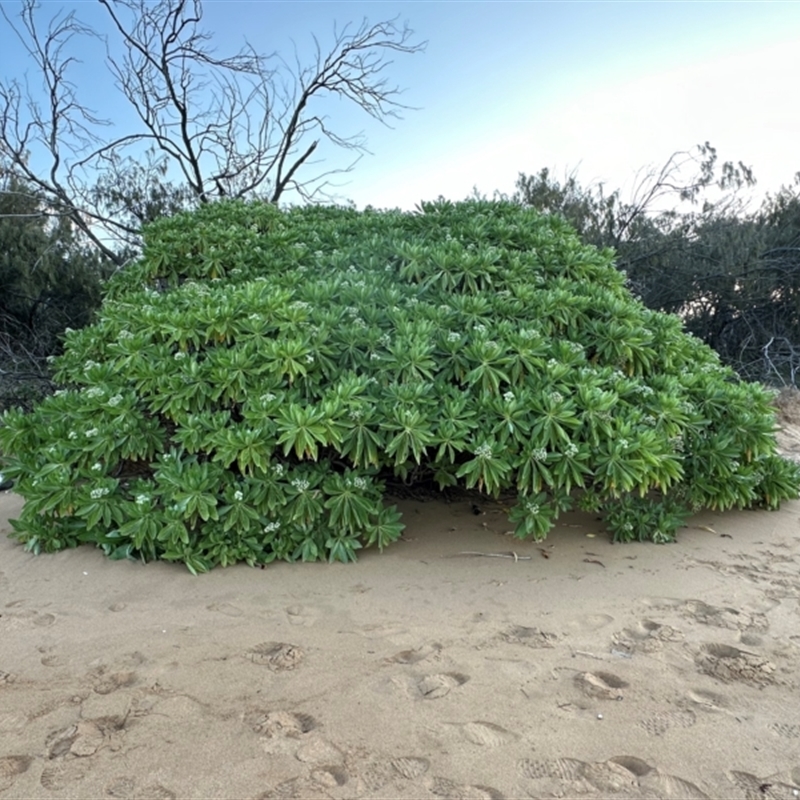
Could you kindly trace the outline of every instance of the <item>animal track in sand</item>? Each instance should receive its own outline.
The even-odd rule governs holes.
[[[16,756],[10,756],[0,757],[0,793],[11,787],[19,775],[27,771],[33,760],[31,756],[14,755]]]
[[[666,711],[658,712],[652,716],[638,722],[638,726],[644,729],[649,735],[660,736],[664,734],[669,730],[675,728],[681,728],[685,729],[694,726],[697,720],[695,713],[690,710],[678,711]]]
[[[453,689],[461,686],[469,680],[469,676],[461,673],[451,672],[446,673],[436,673],[422,678],[417,684],[418,691],[422,695],[424,699],[437,699],[446,696]]]
[[[461,784],[442,777],[433,777],[427,781],[427,787],[432,794],[452,800],[504,800],[504,795],[496,789],[481,785],[475,785]]]
[[[768,726],[771,731],[784,738],[795,739],[800,738],[800,725],[787,723],[775,722]]]
[[[266,666],[273,671],[285,671],[295,669],[305,659],[305,652],[299,646],[280,642],[266,642],[255,646],[248,652],[253,663]]]
[[[700,671],[725,682],[739,681],[756,685],[764,685],[776,683],[776,668],[774,664],[765,658],[754,653],[749,653],[725,644],[715,643],[705,643],[695,657],[695,662]]]
[[[575,677],[575,684],[588,696],[601,699],[623,700],[623,690],[629,686],[627,682],[612,673],[597,671],[595,672],[580,672]]]

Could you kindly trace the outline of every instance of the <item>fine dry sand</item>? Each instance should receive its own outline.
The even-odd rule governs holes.
[[[355,565],[277,563],[264,570],[238,566],[193,578],[182,566],[111,562],[90,547],[36,558],[4,535],[23,501],[9,491],[0,495],[0,798],[433,798],[790,798],[800,797],[800,502],[788,502],[780,512],[703,513],[691,519],[675,545],[612,545],[591,515],[571,514],[540,544],[512,539],[501,507],[485,503],[476,516],[469,501],[401,501],[407,534],[382,555],[366,551]],[[800,431],[786,428],[783,448],[800,454]]]

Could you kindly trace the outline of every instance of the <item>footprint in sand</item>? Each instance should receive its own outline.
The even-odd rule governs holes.
[[[138,788],[135,778],[125,776],[121,776],[114,779],[106,786],[105,791],[107,796],[124,800],[174,800],[178,795],[160,784],[154,783]]]
[[[265,666],[274,672],[292,670],[301,664],[305,657],[305,651],[297,645],[279,642],[267,642],[254,646],[248,653],[250,659],[253,663]]]
[[[498,747],[519,739],[518,735],[494,723],[485,721],[473,721],[466,723],[446,723],[458,728],[461,735],[468,741],[476,745],[486,747]]]
[[[33,760],[31,756],[14,755],[10,756],[0,757],[0,793],[12,787],[17,777],[27,771]]]
[[[728,778],[742,793],[746,800],[788,800],[796,800],[800,793],[800,767],[796,767],[784,773],[779,773],[765,778],[761,778],[749,773],[731,770],[728,774]]]
[[[330,800],[334,796],[327,792],[311,778],[296,777],[284,781],[258,795],[255,800]]]
[[[68,788],[74,783],[82,781],[90,770],[91,765],[88,760],[75,756],[68,756],[44,767],[40,779],[40,785],[48,791],[59,792]]]
[[[431,657],[438,656],[442,649],[442,645],[435,643],[429,646],[425,646],[415,649],[403,650],[382,660],[384,664],[396,664],[411,665],[416,664]]]
[[[602,762],[587,762],[570,758],[543,760],[524,759],[517,763],[518,774],[522,777],[520,789],[531,798],[538,798],[550,794],[569,797],[591,795],[604,797],[613,794],[639,796],[642,789],[647,797],[682,800],[705,800],[708,796],[692,783],[660,772],[641,759],[633,756],[618,756]]]
[[[24,610],[20,611],[4,612],[0,615],[0,624],[5,623],[10,629],[15,629],[32,626],[39,627],[48,627],[54,624],[56,620],[55,614],[47,613],[42,613],[35,610]]]
[[[684,633],[670,626],[647,619],[642,619],[634,625],[624,629],[613,636],[613,640],[615,648],[627,653],[637,652],[650,653],[661,651],[665,642],[677,642],[684,639]]]
[[[136,673],[132,671],[125,671],[110,673],[106,673],[105,667],[90,674],[93,679],[92,687],[94,692],[101,695],[108,695],[120,689],[131,687],[136,683],[138,678]]]
[[[232,604],[225,602],[215,603],[206,606],[206,609],[213,612],[220,613],[226,616],[233,617],[240,617],[244,615],[244,611],[240,608]]]
[[[84,757],[93,755],[99,750],[105,747],[115,750],[119,750],[124,732],[125,718],[117,716],[108,716],[99,718],[82,720],[66,728],[54,731],[47,737],[46,744],[49,759],[54,759],[68,755]]]
[[[442,777],[434,777],[427,781],[427,787],[430,792],[438,797],[442,797],[448,800],[504,800],[504,795],[496,789],[481,785],[473,785],[461,784]]]
[[[259,709],[252,709],[243,716],[244,723],[253,731],[269,738],[289,738],[298,739],[303,735],[316,729],[318,724],[314,717],[308,714],[276,710],[270,711]]]
[[[290,605],[285,610],[289,623],[296,626],[309,627],[313,626],[317,621],[320,615],[319,609],[312,607],[300,605]]]
[[[731,682],[738,681],[761,686],[776,683],[776,666],[766,658],[754,653],[750,653],[728,645],[719,643],[705,643],[695,657],[695,663],[700,671],[724,682]]]
[[[383,789],[382,794],[387,794],[384,789],[390,784],[402,784],[415,780],[423,775],[428,771],[430,764],[426,758],[411,756],[402,756],[397,758],[373,758],[356,765],[353,770],[356,777],[360,795],[374,796]]]
[[[446,673],[436,673],[422,678],[417,684],[417,689],[424,699],[428,700],[441,698],[449,694],[453,689],[461,686],[469,680],[469,676],[461,673],[453,672]]]
[[[601,699],[616,700],[622,700],[624,695],[622,690],[630,686],[627,682],[612,673],[601,671],[581,672],[575,676],[575,683],[587,696]]]
[[[590,633],[601,629],[614,622],[614,617],[607,614],[598,613],[594,614],[583,615],[576,618],[567,623],[568,630],[584,633]]]
[[[766,631],[769,626],[768,620],[764,614],[748,612],[728,607],[718,607],[707,604],[703,601],[690,599],[685,601],[679,608],[680,614],[703,625],[733,630]]]
[[[536,627],[531,627],[519,625],[514,625],[498,633],[498,637],[491,641],[493,645],[498,639],[511,644],[518,644],[537,649],[546,649],[553,648],[557,643],[559,638],[556,634],[544,631]]]
[[[722,711],[726,711],[729,705],[728,701],[723,695],[710,691],[702,689],[692,689],[687,694],[687,698],[693,703],[703,710],[715,712]]]
[[[663,736],[669,729],[680,728],[685,729],[693,726],[697,723],[697,718],[694,712],[690,710],[680,710],[676,711],[668,711],[658,712],[651,716],[639,721],[638,726],[643,729],[649,734],[655,736]]]

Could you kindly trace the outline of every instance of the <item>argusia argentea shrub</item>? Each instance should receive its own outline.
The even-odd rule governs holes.
[[[112,558],[182,560],[193,573],[241,561],[254,565],[281,559],[352,561],[360,547],[390,545],[404,529],[398,511],[382,502],[385,479],[434,481],[439,487],[462,486],[493,496],[514,491],[519,497],[510,515],[519,538],[543,539],[561,513],[576,505],[601,513],[615,540],[669,541],[688,513],[700,509],[775,507],[798,494],[799,468],[777,455],[770,390],[743,382],[703,344],[682,332],[680,319],[648,310],[631,296],[610,252],[583,246],[565,222],[508,203],[426,203],[415,213],[311,207],[282,211],[263,203],[221,202],[150,225],[141,261],[112,278],[97,324],[67,334],[64,353],[54,364],[60,390],[29,413],[8,412],[0,427],[3,470],[27,501],[12,534],[37,554],[93,542]]]

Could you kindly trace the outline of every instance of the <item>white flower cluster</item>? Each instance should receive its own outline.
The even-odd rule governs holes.
[[[144,505],[148,503],[150,499],[148,495],[144,494],[139,494],[136,498],[136,505]]]
[[[244,495],[243,494],[240,490],[236,490],[234,493],[234,500],[238,502],[240,502],[244,499]]]
[[[100,462],[96,462],[96,463],[92,465],[91,470],[95,472],[103,471],[102,470],[103,466]]]
[[[565,449],[565,453],[566,457],[571,458],[577,455],[579,451],[578,446],[574,443],[571,442]]]
[[[92,387],[88,389],[87,388],[86,393],[87,397],[91,398],[102,397],[105,393],[103,389],[99,387]]]
[[[552,391],[549,396],[551,400],[555,403],[559,403],[563,402],[564,398],[563,394],[557,391]]]
[[[510,403],[514,401],[515,400],[515,396],[513,392],[509,390],[510,391],[506,391],[503,395],[503,398],[505,402]]]
[[[618,440],[618,443],[623,450],[629,449],[628,448],[630,443],[629,443],[628,439],[627,439],[623,437]]]
[[[68,437],[69,440],[73,440],[77,439],[78,435],[76,431],[75,432],[74,430],[69,432]]]
[[[480,323],[478,323],[474,325],[473,330],[476,334],[477,333],[481,334],[486,332],[486,326]]]
[[[281,526],[279,521],[269,522],[264,528],[263,531],[266,535],[267,534],[271,533],[280,529]]]
[[[123,400],[122,395],[118,394],[111,397],[108,401],[108,405],[115,407],[119,405]]]
[[[531,456],[533,461],[540,462],[546,460],[547,456],[547,452],[545,448],[537,448],[532,451]]]
[[[315,357],[311,354],[306,354],[305,359],[306,363],[311,364],[315,363]]]
[[[363,416],[363,409],[359,408],[355,408],[350,410],[348,415],[351,420],[358,422]]]
[[[679,452],[684,452],[684,439],[682,435],[678,435],[669,439],[669,443],[673,449]]]
[[[371,353],[370,354],[370,360],[376,361],[381,359],[381,355],[379,353],[373,352]]]
[[[118,339],[123,340],[134,338],[134,334],[128,330],[121,330],[118,336]]]
[[[368,483],[366,479],[362,477],[357,477],[353,479],[353,484],[357,490],[358,489],[362,491],[367,489]]]
[[[383,333],[378,340],[381,345],[388,348],[391,344],[391,336],[387,333]]]
[[[94,489],[90,492],[90,498],[94,500],[102,498],[110,493],[110,489],[107,487],[102,487]]]
[[[535,516],[539,514],[540,510],[540,506],[532,500],[526,501],[525,508],[530,515]]]
[[[174,359],[177,360],[181,360],[186,358],[186,353],[182,351],[178,351],[178,352],[174,354]]]
[[[553,368],[559,366],[560,362],[556,359],[554,358],[550,358],[547,363],[547,367]]]
[[[310,310],[311,304],[305,301],[296,300],[290,304],[290,308],[297,310],[301,310],[306,311]]]
[[[447,336],[447,341],[453,343],[461,341],[461,335],[454,331],[450,331]]]
[[[274,473],[279,477],[282,477],[285,471],[285,466],[281,463],[276,463],[272,468]]]
[[[267,392],[260,397],[261,402],[271,402],[276,399],[276,395],[270,392]]]
[[[487,442],[478,446],[475,450],[475,456],[481,459],[486,459],[491,458],[493,453],[492,448]]]
[[[92,428],[84,432],[87,438],[90,438],[96,436],[99,434],[99,430],[96,428]]]
[[[307,491],[310,485],[308,480],[300,478],[296,478],[291,481],[291,485],[300,492],[304,492]]]

